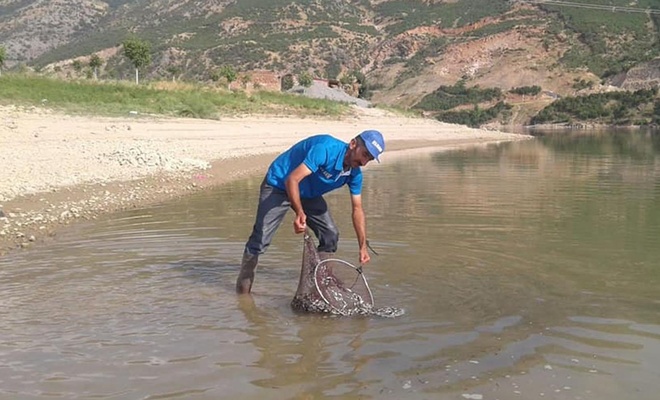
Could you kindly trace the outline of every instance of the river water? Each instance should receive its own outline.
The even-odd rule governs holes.
[[[297,286],[303,238],[292,233],[290,214],[260,266],[252,297],[237,297],[233,289],[243,246],[251,228],[260,176],[158,206],[117,214],[63,231],[55,242],[0,258],[0,398],[218,399],[223,398],[272,399],[364,398],[391,399],[656,399],[660,388],[660,203],[660,136],[649,133],[550,134],[533,140],[448,152],[426,151],[387,156],[383,164],[366,167],[364,196],[371,244],[379,253],[365,269],[377,305],[404,308],[405,315],[394,318],[363,317],[349,318],[296,314],[288,306]],[[357,256],[347,190],[327,196],[342,234],[339,257],[355,263]]]

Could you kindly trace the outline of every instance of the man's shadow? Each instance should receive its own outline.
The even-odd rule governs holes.
[[[268,370],[270,378],[254,380],[252,384],[266,389],[287,387],[300,391],[292,394],[292,398],[308,396],[315,398],[323,397],[324,393],[342,388],[345,396],[358,397],[363,386],[357,373],[369,362],[370,356],[359,355],[360,349],[364,343],[362,336],[368,331],[369,318],[350,318],[311,313],[303,313],[291,311],[286,315],[276,315],[269,307],[258,305],[259,297],[248,294],[236,296],[237,308],[244,314],[247,324],[244,331],[252,338],[250,342],[260,354],[254,366]],[[338,339],[345,340],[345,344],[338,343]],[[284,318],[288,323],[281,323]]]
[[[322,397],[324,392],[339,389],[348,390],[348,396],[358,396],[361,385],[356,373],[369,361],[369,357],[359,354],[364,341],[362,337],[368,330],[369,318],[348,318],[295,311],[289,306],[295,294],[295,287],[285,289],[256,291],[252,294],[238,295],[234,289],[240,266],[238,262],[202,258],[178,260],[170,263],[169,267],[194,284],[217,289],[225,305],[236,310],[225,310],[243,317],[243,322],[234,327],[249,336],[248,342],[258,354],[255,362],[246,361],[246,367],[254,367],[268,371],[268,378],[254,380],[250,383],[261,388],[286,387],[301,391],[296,395],[310,395]],[[276,276],[276,281],[298,282],[299,270],[264,267],[270,274]],[[338,358],[342,359],[341,363],[346,370],[332,372],[332,366],[338,363]],[[345,345],[338,345],[337,340],[346,340]]]

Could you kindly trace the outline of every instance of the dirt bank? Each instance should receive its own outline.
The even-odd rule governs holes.
[[[329,133],[347,141],[364,129],[379,129],[386,138],[387,148],[383,161],[396,150],[424,147],[457,147],[489,142],[521,140],[524,136],[493,131],[477,130],[430,120],[400,117],[377,109],[356,109],[356,115],[341,120],[254,116],[226,118],[219,121],[142,117],[108,118],[62,115],[40,108],[22,109],[0,105],[0,244],[0,254],[12,249],[26,247],[53,237],[60,226],[82,219],[93,219],[100,214],[149,205],[243,177],[262,173],[275,156],[295,142],[312,134]]]

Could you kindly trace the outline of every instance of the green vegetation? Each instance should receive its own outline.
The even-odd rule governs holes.
[[[75,60],[72,62],[72,66],[76,72],[80,73],[82,71],[83,65],[81,61],[79,60]]]
[[[464,0],[448,3],[436,3],[420,0],[396,0],[379,3],[375,8],[377,13],[384,17],[397,21],[386,28],[390,34],[395,35],[415,27],[423,25],[427,26],[440,25],[446,28],[462,27],[478,21],[486,17],[499,15],[511,9],[510,1],[504,0]]]
[[[180,89],[167,90],[157,88],[155,84],[139,86],[117,83],[97,83],[93,81],[65,81],[36,76],[17,74],[4,74],[0,79],[0,104],[40,105],[45,98],[49,107],[75,114],[126,115],[133,110],[141,114],[158,114],[168,116],[181,116],[212,119],[224,115],[249,114],[272,114],[338,116],[348,112],[347,105],[326,100],[314,99],[276,92],[258,92],[251,96],[241,92],[219,92],[200,85],[187,85]]]
[[[531,124],[561,123],[586,122],[617,125],[640,125],[657,123],[658,100],[656,98],[658,94],[658,88],[650,89],[645,89],[629,92],[625,91],[593,94],[587,96],[569,97],[557,100],[542,110],[531,120]]]
[[[241,0],[231,4],[223,11],[223,17],[227,18],[236,17],[240,17],[246,19],[257,20],[266,23],[277,22],[288,19],[299,19],[301,14],[305,15],[308,21],[313,23],[320,22],[325,22],[334,20],[339,21],[348,21],[357,22],[361,19],[357,7],[349,2],[338,1],[326,2],[314,0],[299,0],[295,2],[288,0]]]
[[[283,91],[287,91],[294,87],[294,80],[292,75],[288,74],[282,78],[282,89]]]
[[[133,0],[105,0],[105,3],[107,3],[109,7],[113,8],[117,8],[127,3],[129,3]]]
[[[465,81],[462,80],[457,82],[454,86],[441,86],[433,92],[425,96],[414,108],[429,111],[449,110],[458,106],[468,104],[477,104],[483,102],[491,101],[502,97],[502,91],[498,88],[490,88],[482,89],[477,86],[466,88]]]
[[[181,67],[175,65],[171,65],[166,68],[166,72],[171,76],[173,82],[176,82],[177,78],[183,71]]]
[[[503,94],[500,88],[488,88],[482,89],[477,86],[467,88],[463,79],[452,86],[442,86],[432,93],[424,97],[414,108],[434,112],[437,119],[444,122],[467,125],[473,127],[478,127],[495,119],[509,119],[512,106],[500,101],[490,108],[480,108],[479,103],[488,102],[502,98]],[[538,94],[542,88],[537,86],[514,88],[511,92],[522,94]],[[473,109],[450,110],[456,107],[473,104]]]
[[[541,91],[541,87],[536,85],[531,86],[517,87],[509,90],[510,93],[521,95],[531,95],[533,96],[539,94]]]
[[[252,81],[252,76],[249,74],[242,74],[239,79],[243,88],[247,88],[248,83]]]
[[[309,87],[313,84],[313,79],[312,75],[308,72],[304,71],[305,72],[301,72],[298,76],[298,81],[301,86],[305,87]]]
[[[90,32],[83,38],[60,46],[56,49],[45,53],[31,62],[34,66],[41,67],[59,61],[73,58],[93,53],[100,49],[109,48],[115,46],[122,41],[125,35],[125,30],[116,28],[97,32]]]
[[[97,80],[98,78],[98,68],[102,67],[103,61],[100,56],[96,55],[98,54],[94,54],[90,57],[89,64],[90,68],[92,68],[93,72],[94,79]]]
[[[361,33],[370,36],[378,36],[379,34],[378,30],[374,26],[368,25],[364,25],[357,23],[350,23],[345,25],[341,27],[349,31],[357,33]]]
[[[649,60],[660,55],[660,48],[658,44],[657,23],[654,30],[648,28],[654,25],[655,15],[650,16],[644,13],[623,12],[614,10],[602,10],[560,6],[548,4],[539,4],[540,8],[550,13],[562,23],[564,29],[571,33],[578,41],[573,42],[570,50],[565,53],[561,60],[567,66],[573,68],[587,67],[594,73],[603,78],[616,74],[627,69],[636,63]],[[575,0],[577,2],[610,6],[628,7],[631,3],[627,0]],[[660,9],[660,4],[655,0],[639,0],[635,8],[643,8]]]
[[[351,85],[357,83],[359,86],[357,97],[365,99],[369,99],[372,93],[371,92],[372,88],[368,82],[366,77],[361,71],[357,70],[352,70],[354,71],[347,72],[339,77],[339,80],[342,85]]]
[[[342,66],[340,62],[337,58],[331,58],[325,68],[325,76],[329,79],[336,79],[338,78],[342,68]]]
[[[578,91],[584,89],[589,89],[593,87],[594,83],[593,81],[589,81],[582,79],[575,78],[572,88]]]
[[[133,37],[124,40],[122,43],[124,54],[131,62],[135,69],[135,83],[139,85],[139,68],[145,67],[151,63],[150,44],[147,42],[137,38]]]
[[[497,34],[502,32],[506,32],[519,26],[535,26],[540,25],[544,23],[543,21],[536,18],[526,18],[522,19],[507,20],[500,23],[490,24],[483,27],[470,32],[469,35],[475,37],[484,37]]]
[[[212,80],[217,81],[220,77],[224,78],[227,83],[227,89],[230,90],[232,82],[236,81],[238,74],[234,67],[229,65],[224,65],[217,70],[217,78]]]
[[[2,68],[4,65],[6,57],[6,50],[4,46],[0,46],[0,77],[2,73]]]
[[[444,122],[467,125],[473,127],[478,127],[497,118],[507,119],[509,115],[508,114],[512,106],[500,101],[495,105],[486,109],[482,109],[476,104],[472,110],[448,111],[443,112],[436,116],[437,119]]]
[[[358,96],[360,98],[366,99],[370,99],[372,95],[372,86],[367,80],[366,76],[359,70],[352,71],[352,73],[359,85]]]
[[[4,16],[9,15],[24,7],[30,6],[29,5],[34,2],[31,0],[16,0],[12,1],[6,1],[0,2],[0,16]]]

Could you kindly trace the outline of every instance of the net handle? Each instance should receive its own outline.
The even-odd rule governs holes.
[[[373,248],[370,244],[370,242],[367,238],[366,243],[366,245],[368,249],[372,251],[374,255],[379,256],[379,255]]]

